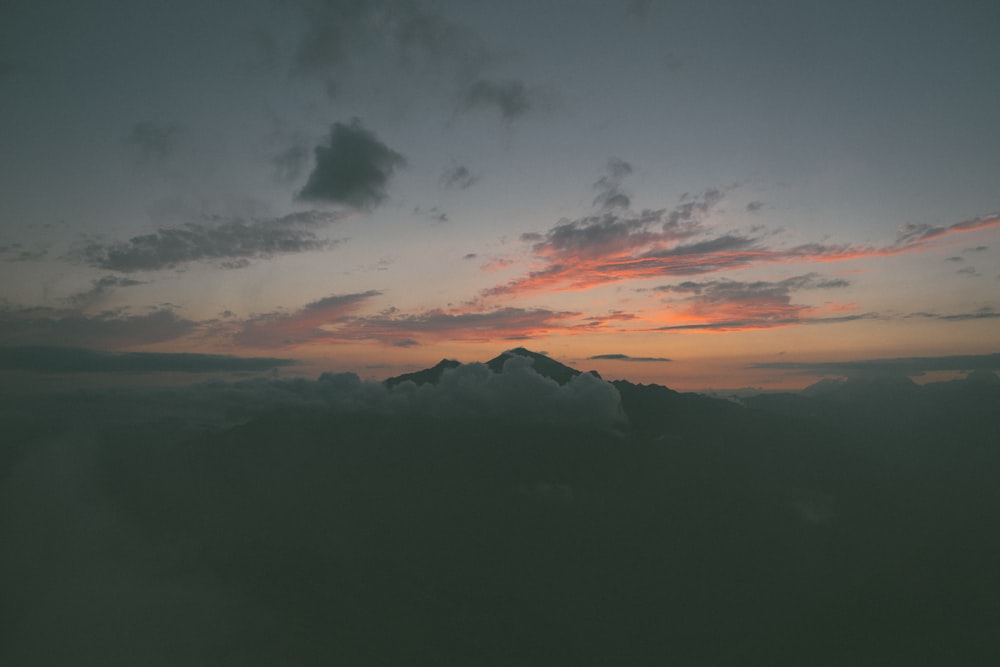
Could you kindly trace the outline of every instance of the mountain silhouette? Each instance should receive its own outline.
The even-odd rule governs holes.
[[[430,368],[389,378],[384,381],[384,385],[391,388],[403,382],[410,381],[418,385],[425,384],[435,384],[440,381],[441,376],[445,370],[458,367],[462,363],[455,360],[444,358],[434,366]]]

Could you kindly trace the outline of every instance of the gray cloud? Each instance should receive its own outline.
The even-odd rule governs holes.
[[[48,248],[44,246],[38,246],[30,248],[21,243],[14,242],[0,246],[0,256],[4,261],[13,262],[27,262],[39,260],[47,256],[48,252]]]
[[[193,262],[211,260],[228,260],[231,267],[244,266],[239,260],[266,258],[276,255],[326,249],[339,242],[320,239],[315,232],[343,219],[344,214],[315,211],[307,211],[269,219],[221,219],[215,216],[204,222],[186,224],[176,227],[163,227],[152,233],[133,237],[129,240],[108,243],[91,242],[76,251],[76,255],[91,266],[107,270],[126,272],[166,269]]]
[[[441,180],[445,187],[452,189],[464,190],[479,182],[480,177],[475,175],[464,165],[458,165],[445,170],[442,176]]]
[[[470,30],[412,0],[298,0],[291,3],[302,11],[306,26],[294,52],[293,71],[299,74],[326,77],[331,71],[344,71],[351,63],[352,57],[373,45],[393,53],[401,66],[410,67],[418,60],[439,63],[450,61],[459,66],[474,67],[490,59],[485,46]]]
[[[630,0],[627,11],[628,15],[629,15],[640,21],[644,21],[648,19],[653,5],[653,0]]]
[[[68,297],[66,301],[72,306],[83,309],[99,304],[119,287],[129,287],[144,284],[144,281],[110,275],[93,280],[91,288]]]
[[[760,201],[750,201],[746,206],[747,212],[756,214],[760,212],[764,207],[764,203]]]
[[[385,200],[387,183],[396,170],[406,164],[405,158],[385,145],[370,131],[363,127],[359,119],[355,118],[348,124],[337,122],[332,127],[327,141],[315,148],[316,163],[305,186],[297,195],[300,200],[342,204],[358,208],[371,208]]]
[[[161,353],[139,352],[115,353],[72,347],[34,346],[0,346],[0,370],[10,370],[55,373],[143,373],[166,372],[199,373],[224,372],[260,372],[294,364],[291,359],[242,357],[223,355],[184,353]]]
[[[834,375],[847,376],[881,374],[919,376],[931,371],[959,371],[996,370],[1000,369],[1000,353],[978,355],[956,355],[924,357],[889,358],[828,362],[768,362],[749,365],[749,368],[795,371],[805,374],[818,375]]]
[[[720,280],[699,282],[687,281],[674,285],[666,285],[653,288],[654,291],[682,293],[689,293],[710,299],[741,300],[748,298],[757,298],[764,295],[775,296],[784,296],[795,290],[812,289],[835,289],[850,286],[849,281],[838,278],[832,279],[824,278],[814,272],[777,281],[747,281]]]
[[[593,188],[599,192],[592,203],[606,210],[621,208],[627,209],[631,204],[630,196],[622,189],[622,182],[624,178],[632,173],[633,169],[630,163],[617,158],[612,158],[608,160],[606,169],[607,173],[594,183]]]
[[[174,152],[180,141],[182,134],[181,130],[177,125],[159,123],[148,121],[133,123],[125,141],[135,150],[139,158],[143,161],[162,161],[166,159]]]
[[[611,360],[618,361],[641,362],[670,362],[672,359],[661,357],[633,357],[625,354],[617,353],[611,353],[609,354],[603,354],[587,357],[587,360]]]
[[[529,112],[536,104],[535,93],[529,90],[523,81],[511,79],[499,81],[484,78],[480,78],[470,83],[463,92],[462,105],[465,110],[486,109],[494,109],[498,111],[505,122],[511,122]]]
[[[111,311],[89,316],[73,310],[56,310],[48,308],[0,308],[0,345],[37,345],[80,346],[104,349],[113,349],[176,339],[196,331],[198,323],[180,317],[168,308],[161,308],[144,315],[135,315],[119,311]]]

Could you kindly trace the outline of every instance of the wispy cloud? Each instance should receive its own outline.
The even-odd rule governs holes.
[[[365,292],[341,295],[328,296],[308,304],[299,310],[289,313],[276,312],[257,315],[242,322],[232,336],[239,345],[256,348],[268,348],[293,346],[329,337],[330,333],[322,327],[340,322],[356,311],[369,300],[380,295],[380,291],[370,290]]]
[[[126,241],[101,242],[92,240],[75,251],[74,255],[95,268],[121,272],[150,271],[177,267],[193,262],[215,260],[230,260],[226,268],[235,268],[246,264],[231,261],[266,258],[282,254],[298,253],[329,248],[339,242],[320,238],[316,232],[345,218],[346,212],[305,211],[276,218],[252,219],[211,217],[205,220],[172,227],[162,227],[149,234],[135,236]]]
[[[1000,353],[978,355],[957,355],[922,357],[888,358],[825,362],[771,362],[752,364],[748,368],[792,371],[812,375],[837,375],[848,376],[862,374],[886,374],[918,376],[931,371],[959,371],[992,370],[1000,369]]]
[[[801,290],[821,290],[847,287],[850,283],[843,279],[829,279],[813,273],[775,281],[745,281],[719,280],[699,282],[686,281],[678,284],[655,287],[653,291],[682,297],[670,311],[671,328],[725,329],[744,328],[767,328],[803,322],[818,313],[818,308],[792,302],[792,293]]]
[[[485,296],[513,296],[540,291],[582,290],[625,281],[708,274],[767,264],[814,262],[832,262],[895,255],[923,250],[932,242],[944,237],[1000,226],[1000,214],[982,216],[944,227],[906,226],[894,243],[883,245],[834,244],[815,242],[783,247],[775,243],[778,235],[758,227],[745,232],[733,231],[719,232],[705,223],[724,197],[724,190],[710,189],[695,197],[683,199],[673,210],[646,210],[638,213],[612,212],[561,222],[544,234],[523,234],[521,240],[528,243],[540,267],[508,282],[483,291]]]
[[[575,312],[557,311],[541,308],[517,308],[509,307],[492,310],[474,311],[448,311],[440,309],[408,314],[392,310],[373,316],[355,318],[331,330],[329,335],[334,338],[353,340],[369,339],[389,344],[397,344],[402,340],[411,341],[444,340],[468,342],[474,341],[522,340],[546,335],[553,332],[573,328],[573,321],[581,315]]]
[[[611,353],[609,354],[600,354],[587,357],[587,360],[607,360],[633,362],[669,362],[673,360],[671,359],[663,357],[634,357],[620,353]]]

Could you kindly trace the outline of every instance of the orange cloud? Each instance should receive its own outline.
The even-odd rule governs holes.
[[[532,250],[541,262],[541,268],[501,285],[485,290],[483,296],[512,296],[541,291],[578,291],[623,281],[699,275],[746,268],[756,265],[805,262],[832,262],[897,255],[922,250],[932,241],[945,236],[1000,226],[1000,214],[985,216],[942,227],[907,225],[894,244],[882,246],[842,244],[809,243],[787,248],[771,247],[768,241],[771,234],[760,231],[751,234],[729,233],[692,241],[695,236],[706,236],[709,231],[702,226],[700,217],[679,221],[662,211],[646,211],[635,216],[623,217],[612,214],[561,223],[544,235],[532,234],[521,238],[533,242]]]

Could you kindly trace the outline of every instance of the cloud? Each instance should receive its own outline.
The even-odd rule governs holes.
[[[632,357],[628,355],[619,353],[611,353],[609,354],[601,354],[587,357],[587,360],[610,360],[617,361],[640,362],[670,362],[672,359],[661,357]]]
[[[126,142],[134,149],[141,160],[147,162],[161,162],[170,157],[179,144],[182,134],[181,130],[177,125],[157,123],[150,121],[144,121],[133,124],[126,138]]]
[[[443,211],[436,206],[434,206],[429,209],[424,209],[420,207],[414,207],[412,211],[413,215],[426,218],[434,222],[441,223],[448,222],[450,219],[446,212]]]
[[[337,340],[374,340],[395,346],[399,341],[443,340],[461,342],[476,341],[522,340],[546,335],[554,331],[569,329],[575,326],[569,322],[578,317],[580,313],[534,308],[529,309],[510,307],[483,311],[449,311],[438,309],[417,313],[401,313],[392,309],[376,315],[346,319],[336,327],[332,327],[326,332],[329,338]]]
[[[792,293],[801,290],[823,290],[847,287],[850,283],[843,279],[823,278],[814,272],[777,281],[751,281],[716,280],[700,282],[686,281],[678,284],[655,287],[653,291],[662,293],[684,295],[670,311],[669,318],[672,324],[659,330],[717,330],[754,329],[810,323],[850,321],[860,316],[856,315],[830,317],[819,316],[819,308],[792,303]]]
[[[628,15],[632,16],[637,20],[641,22],[648,19],[653,5],[653,0],[630,0],[627,11]]]
[[[88,290],[74,294],[66,299],[67,303],[72,306],[83,310],[101,303],[118,287],[128,287],[146,284],[142,281],[111,275],[92,280],[92,287]]]
[[[756,214],[761,212],[764,207],[764,203],[760,201],[750,201],[746,206],[746,211],[750,213]]]
[[[140,352],[114,353],[74,347],[30,346],[0,346],[0,370],[57,373],[142,373],[165,372],[199,373],[222,372],[261,372],[294,364],[295,360],[274,358],[253,358],[224,355],[185,353],[162,353]]]
[[[900,227],[897,234],[897,246],[910,246],[952,234],[974,231],[1000,226],[1000,214],[990,214],[973,218],[946,226],[934,226],[926,224],[920,224],[908,223]]]
[[[610,210],[618,208],[627,209],[631,206],[631,199],[622,188],[622,182],[624,178],[632,173],[633,169],[630,163],[617,158],[610,158],[607,164],[607,173],[594,183],[593,188],[598,191],[598,195],[594,198],[593,204],[605,210]]]
[[[240,345],[257,348],[269,348],[283,346],[292,346],[331,337],[329,332],[321,327],[334,324],[344,319],[372,298],[381,295],[380,291],[370,290],[365,292],[330,296],[315,301],[292,313],[268,313],[255,316],[243,321],[233,335],[233,339]]]
[[[488,109],[494,109],[498,111],[505,122],[510,123],[530,111],[537,105],[536,92],[529,90],[523,81],[512,79],[498,81],[484,78],[480,78],[470,83],[463,92],[462,105],[465,110]]]
[[[0,246],[0,256],[4,261],[13,262],[25,262],[36,261],[47,256],[48,252],[48,248],[43,246],[33,248],[29,248],[22,244],[16,242]]]
[[[992,307],[987,306],[972,312],[944,314],[940,314],[923,312],[910,314],[908,317],[916,317],[928,319],[936,319],[946,321],[965,321],[1000,318],[1000,312],[995,311]]]
[[[224,219],[213,217],[204,222],[189,223],[176,227],[163,227],[152,233],[133,237],[127,241],[88,243],[74,253],[91,267],[122,272],[148,271],[172,268],[193,262],[212,260],[229,260],[230,267],[238,267],[246,264],[231,261],[268,258],[276,255],[298,253],[326,249],[340,242],[318,238],[316,231],[344,219],[345,214],[316,211],[304,211],[277,218],[247,220],[242,218]]]
[[[711,188],[695,196],[685,195],[674,209],[646,210],[639,212],[612,212],[561,222],[544,234],[528,233],[522,235],[521,240],[528,243],[542,266],[504,284],[483,290],[483,296],[509,296],[538,291],[582,290],[623,281],[704,274],[745,268],[765,264],[812,262],[830,262],[890,256],[925,250],[931,242],[946,236],[1000,226],[1000,213],[979,217],[945,227],[909,228],[894,243],[882,246],[820,243],[811,242],[789,247],[774,244],[775,233],[756,226],[746,232],[723,232],[711,228],[705,223],[724,199],[725,189]]]
[[[437,418],[494,418],[505,417],[518,421],[537,421],[613,428],[625,421],[617,388],[589,373],[578,374],[562,385],[552,379],[542,376],[532,368],[533,359],[512,354],[504,363],[500,372],[495,372],[483,363],[464,364],[444,370],[438,382],[417,385],[411,381],[401,382],[390,389],[381,383],[361,382],[355,374],[325,374],[320,379],[319,388],[334,411],[392,415],[409,414]]]
[[[386,198],[386,188],[395,171],[406,164],[405,158],[385,145],[370,131],[363,127],[359,119],[355,118],[348,124],[337,122],[332,127],[327,141],[315,148],[316,163],[304,187],[297,195],[300,200],[341,204],[361,209],[375,207]]]
[[[0,308],[0,345],[49,345],[114,349],[173,340],[195,332],[199,323],[180,317],[169,308],[161,308],[144,315],[134,315],[120,311],[103,312],[95,315],[86,315],[74,310],[58,310],[47,308]]]
[[[868,375],[894,375],[919,376],[932,371],[961,371],[994,370],[1000,369],[1000,353],[976,355],[956,355],[921,357],[887,358],[826,362],[771,362],[752,364],[747,368],[791,371],[811,375],[834,375],[845,376]]]
[[[305,29],[298,41],[294,54],[293,71],[299,74],[325,77],[334,71],[344,72],[351,63],[352,57],[369,47],[392,53],[401,67],[412,68],[418,60],[437,64],[450,63],[458,67],[477,67],[489,59],[486,48],[472,31],[440,14],[425,8],[422,3],[409,0],[299,0],[291,3],[302,11],[305,21]]]
[[[452,189],[464,190],[479,182],[480,178],[472,173],[465,165],[457,165],[444,171],[442,175],[441,180],[445,187]]]

